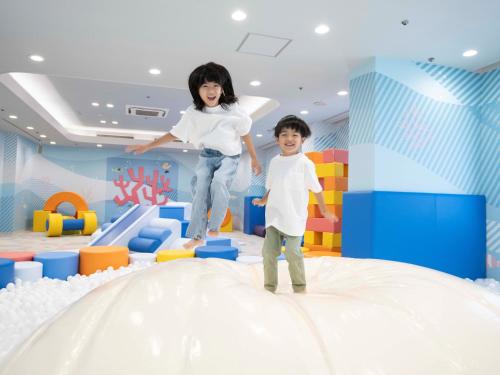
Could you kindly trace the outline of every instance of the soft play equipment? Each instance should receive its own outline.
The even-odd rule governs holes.
[[[117,269],[120,267],[129,265],[129,248],[122,246],[91,246],[80,249],[80,260],[79,273],[82,275],[89,275],[94,273],[99,270],[103,271],[110,267]]]
[[[195,257],[195,251],[192,249],[174,249],[170,250],[162,250],[157,253],[157,262],[162,263],[160,262],[165,262],[178,259],[191,258]]]
[[[14,281],[14,276],[15,272],[14,267],[15,262],[14,261],[10,259],[0,258],[0,289],[5,287],[10,283]]]
[[[97,228],[97,217],[95,211],[89,210],[86,201],[78,194],[71,192],[60,192],[51,196],[46,202],[43,209],[34,211],[33,222],[33,232],[46,232],[48,236],[60,236],[66,232],[73,233],[77,232],[86,235],[91,235]],[[73,205],[75,209],[75,216],[64,216],[56,211],[61,203],[69,203]]]
[[[157,255],[152,253],[129,253],[129,262],[130,264],[137,263],[144,263],[151,264],[155,262],[156,262]]]
[[[220,232],[232,232],[233,230],[233,220],[231,212],[232,211],[228,208],[227,207],[226,214],[221,225]],[[208,214],[208,218],[210,218],[211,210],[209,210]]]
[[[422,193],[372,191],[370,192],[351,192],[344,194],[344,199],[342,251],[343,256],[358,258],[376,258],[410,263],[435,269],[461,277],[473,279],[485,277],[486,257],[486,237],[485,200],[484,196]]]
[[[249,234],[254,234],[254,229],[256,225],[265,226],[265,207],[256,206],[252,204],[252,200],[256,198],[263,198],[260,196],[246,196],[244,199],[244,216],[243,225],[244,233]]]
[[[235,260],[238,256],[238,248],[230,246],[212,245],[208,246],[199,246],[195,248],[195,256],[199,258],[217,258],[231,260]]]
[[[3,258],[10,259],[16,262],[21,261],[32,261],[35,254],[34,252],[21,252],[13,251],[11,252],[0,252],[0,257]]]
[[[16,280],[19,279],[23,281],[34,282],[42,278],[43,274],[42,270],[44,265],[40,262],[34,261],[19,261],[15,262],[14,269],[15,273],[14,277]]]
[[[323,195],[327,209],[334,213],[340,220],[342,217],[342,208],[343,192],[347,191],[348,151],[339,149],[328,149],[321,152],[309,152],[305,155],[315,164],[317,174],[319,181],[323,188]],[[333,256],[341,254],[341,241],[342,221],[335,223],[330,222],[322,216],[314,194],[310,192],[308,211],[308,218],[304,235],[304,246],[305,246],[316,252],[334,252]]]
[[[0,375],[41,374],[66,374],[79,375],[96,374],[147,375],[172,374],[306,374],[323,375],[346,374],[352,375],[383,374],[495,375],[498,371],[498,339],[500,335],[500,297],[468,281],[437,271],[404,263],[370,259],[365,260],[339,257],[305,259],[307,294],[293,294],[286,262],[278,262],[279,285],[276,295],[264,290],[262,264],[250,265],[218,259],[191,259],[187,261],[169,262],[118,278],[94,290],[62,312],[57,318],[47,321],[29,338],[6,357],[0,370]]]
[[[34,256],[33,260],[43,264],[43,276],[55,279],[67,280],[68,276],[72,276],[78,273],[79,265],[79,255],[77,252],[63,251],[53,251],[51,252],[40,252]]]

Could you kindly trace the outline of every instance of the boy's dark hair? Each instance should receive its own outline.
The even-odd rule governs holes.
[[[189,89],[191,93],[193,100],[196,109],[201,111],[204,108],[205,104],[199,94],[199,89],[205,82],[217,82],[222,88],[222,93],[219,100],[219,104],[221,104],[223,108],[227,109],[228,105],[232,104],[238,101],[238,98],[235,96],[233,87],[231,77],[227,69],[223,66],[213,62],[209,62],[196,68],[190,75],[188,81]]]
[[[311,131],[309,127],[305,121],[301,119],[294,115],[289,115],[280,119],[274,129],[274,134],[276,138],[279,138],[279,135],[283,129],[291,129],[299,132],[303,138],[307,138],[311,135]]]

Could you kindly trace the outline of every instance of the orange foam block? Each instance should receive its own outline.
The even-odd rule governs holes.
[[[323,218],[320,211],[319,206],[316,204],[311,204],[309,205],[308,206],[308,218]],[[342,217],[342,205],[327,204],[326,207],[328,211],[334,213],[340,220]]]
[[[312,161],[316,164],[323,163],[323,152],[306,152],[305,155]]]
[[[324,218],[308,218],[306,224],[306,231],[323,232],[327,232],[336,233],[341,232],[341,220],[335,223],[333,223],[328,220]]]
[[[307,246],[311,252],[314,251],[321,251],[336,252],[340,253],[341,252],[341,248],[339,247],[329,247],[321,245],[305,244],[303,245],[306,246]]]
[[[341,163],[348,164],[348,150],[342,149],[329,149],[324,151],[323,152],[323,162],[326,163],[337,162]]]
[[[94,273],[98,270],[105,270],[110,266],[116,269],[122,266],[127,266],[129,262],[129,250],[127,247],[119,246],[93,246],[80,249],[80,258],[79,273],[82,275],[89,275]]]
[[[348,181],[347,177],[334,177],[330,176],[328,177],[324,177],[323,180],[323,189],[327,191],[333,190],[334,191],[347,191],[348,189]]]
[[[340,252],[328,251],[308,251],[310,252],[304,253],[304,258],[312,258],[316,257],[329,256],[340,257],[341,255],[341,253]]]

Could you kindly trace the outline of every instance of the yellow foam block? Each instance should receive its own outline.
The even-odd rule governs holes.
[[[309,248],[305,247],[302,247],[300,248],[302,253],[305,253],[309,251]],[[283,252],[287,251],[286,250],[285,246],[282,246],[281,251]]]
[[[323,191],[323,195],[325,203],[326,204],[330,204],[341,205],[342,203],[342,192],[340,191]],[[315,193],[309,192],[309,204],[316,204],[318,203],[314,194]]]
[[[341,247],[341,234],[337,233],[323,232],[322,246],[329,248],[340,247]]]
[[[42,210],[35,210],[33,216],[33,231],[36,232],[45,232],[46,230],[46,222],[50,213],[52,213],[50,211]]]
[[[186,258],[193,258],[195,255],[195,250],[193,249],[174,249],[172,250],[161,250],[156,253],[157,255],[156,261],[159,262],[165,262],[177,259]]]
[[[233,222],[232,217],[227,224],[222,226],[221,225],[220,232],[233,232]]]
[[[310,244],[321,244],[322,242],[322,232],[306,231],[304,233],[304,242]]]
[[[343,177],[344,173],[343,163],[333,162],[335,163],[328,163],[316,164],[316,172],[318,177]]]

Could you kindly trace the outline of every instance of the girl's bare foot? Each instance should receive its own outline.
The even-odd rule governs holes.
[[[201,239],[191,239],[191,240],[187,242],[182,246],[186,249],[191,249],[197,246],[198,246],[202,245],[204,241]]]
[[[218,237],[219,236],[219,232],[217,231],[208,231],[208,236],[214,237]]]

